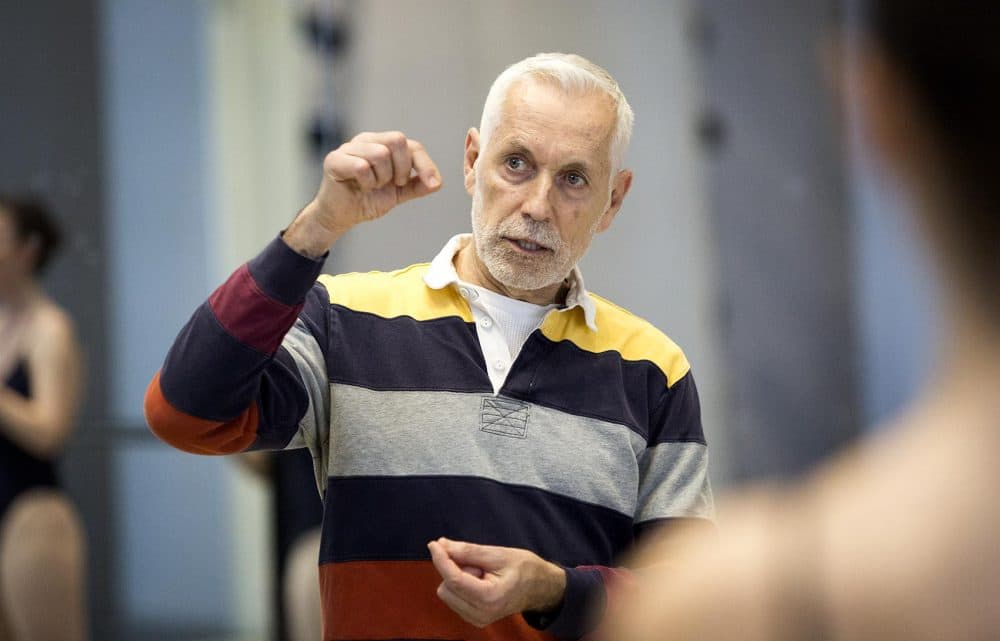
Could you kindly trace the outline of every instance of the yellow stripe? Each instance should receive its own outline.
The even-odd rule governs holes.
[[[328,291],[331,303],[340,305],[356,311],[371,313],[384,318],[407,316],[419,321],[430,320],[447,317],[458,317],[467,322],[472,322],[471,310],[465,300],[451,286],[435,291],[422,282],[429,265],[422,263],[392,272],[349,273],[334,276],[322,275],[318,280]]]
[[[668,387],[673,385],[690,370],[690,365],[679,346],[648,322],[598,296],[591,294],[596,303],[597,314],[595,320],[598,331],[594,332],[587,327],[582,309],[576,308],[560,312],[552,312],[546,318],[541,327],[543,334],[552,341],[568,340],[581,349],[595,353],[611,351],[617,352],[623,359],[631,361],[651,361],[662,371],[667,380]]]

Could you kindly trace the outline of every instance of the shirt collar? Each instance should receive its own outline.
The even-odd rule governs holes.
[[[455,255],[472,240],[472,233],[457,234],[451,238],[433,260],[424,276],[425,285],[433,289],[442,289],[448,286],[456,286],[461,283],[453,262]],[[574,266],[568,277],[570,287],[568,292],[563,310],[580,307],[583,311],[586,324],[591,331],[597,332],[596,319],[596,306],[592,297],[586,289],[581,271],[578,266]]]

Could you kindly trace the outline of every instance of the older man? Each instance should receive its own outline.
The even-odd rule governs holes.
[[[681,349],[646,322],[586,291],[577,264],[596,233],[608,229],[631,185],[632,173],[621,168],[634,116],[610,74],[576,55],[544,54],[521,61],[499,75],[488,95],[480,128],[468,131],[464,158],[465,186],[472,198],[472,234],[454,236],[432,262],[392,272],[318,277],[326,253],[348,229],[441,188],[440,171],[419,143],[398,132],[361,134],[326,157],[320,190],[285,232],[212,294],[183,329],[146,394],[146,416],[155,433],[178,448],[197,453],[234,453],[250,449],[309,447],[327,510],[320,557],[325,639],[504,639],[576,638],[588,632],[626,571],[611,566],[639,532],[665,522],[709,519],[712,507],[697,392]]]

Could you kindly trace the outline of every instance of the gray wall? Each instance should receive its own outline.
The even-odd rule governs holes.
[[[48,200],[66,231],[65,246],[44,281],[47,291],[72,315],[85,353],[86,397],[81,419],[61,465],[64,484],[83,515],[89,540],[104,541],[111,535],[106,498],[109,491],[106,408],[108,400],[108,301],[106,278],[105,204],[99,57],[97,37],[98,7],[94,0],[67,2],[41,0],[34,2],[0,2],[0,88],[0,191],[32,191]],[[106,548],[92,545],[89,556],[92,620],[97,631],[111,619],[110,562]]]
[[[169,638],[171,634],[220,634],[232,626],[232,588],[229,543],[227,461],[183,455],[153,440],[142,418],[142,393],[181,326],[216,284],[209,281],[207,235],[212,169],[208,161],[208,95],[205,30],[208,5],[198,0],[103,0],[101,29],[105,100],[104,123],[107,148],[109,253],[112,297],[110,311],[112,365],[110,411],[120,428],[113,446],[115,491],[112,507],[117,515],[114,552],[117,605],[124,638]]]
[[[95,1],[81,1],[67,5],[53,0],[28,3],[7,2],[0,5],[0,24],[4,25],[0,46],[0,84],[3,88],[3,98],[0,102],[0,130],[3,152],[0,156],[0,190],[21,192],[30,191],[44,197],[53,207],[66,232],[66,245],[45,280],[46,289],[71,312],[85,346],[90,381],[84,416],[90,418],[103,416],[107,396],[104,382],[106,370],[106,304],[103,220],[104,205],[98,58],[94,30],[97,18]]]

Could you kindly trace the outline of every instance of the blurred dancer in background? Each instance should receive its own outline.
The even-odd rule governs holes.
[[[35,201],[0,196],[0,382],[0,516],[0,638],[4,641],[81,641],[88,638],[84,594],[84,536],[78,515],[58,487],[54,464],[70,434],[81,397],[81,369],[79,349],[72,322],[65,312],[42,291],[38,279],[59,244],[60,233],[47,209]]]
[[[252,452],[238,457],[241,463],[270,485],[272,492],[271,510],[275,559],[274,586],[272,593],[276,622],[276,641],[314,641],[321,636],[321,603],[316,559],[319,555],[323,504],[317,492],[312,459],[307,449],[275,452]]]
[[[720,511],[721,547],[691,543],[701,554],[676,555],[679,542],[663,540],[645,552],[640,564],[673,559],[643,577],[617,611],[605,638],[621,641],[780,641],[793,639],[858,641],[991,640],[1000,639],[1000,552],[995,535],[1000,520],[1000,294],[1000,181],[997,177],[1000,142],[1000,94],[995,87],[1000,75],[1000,15],[992,3],[968,1],[944,5],[924,0],[872,0],[858,45],[844,61],[845,79],[859,103],[865,145],[910,197],[913,214],[936,264],[946,330],[930,385],[885,435],[832,462],[798,488],[758,491]]]

